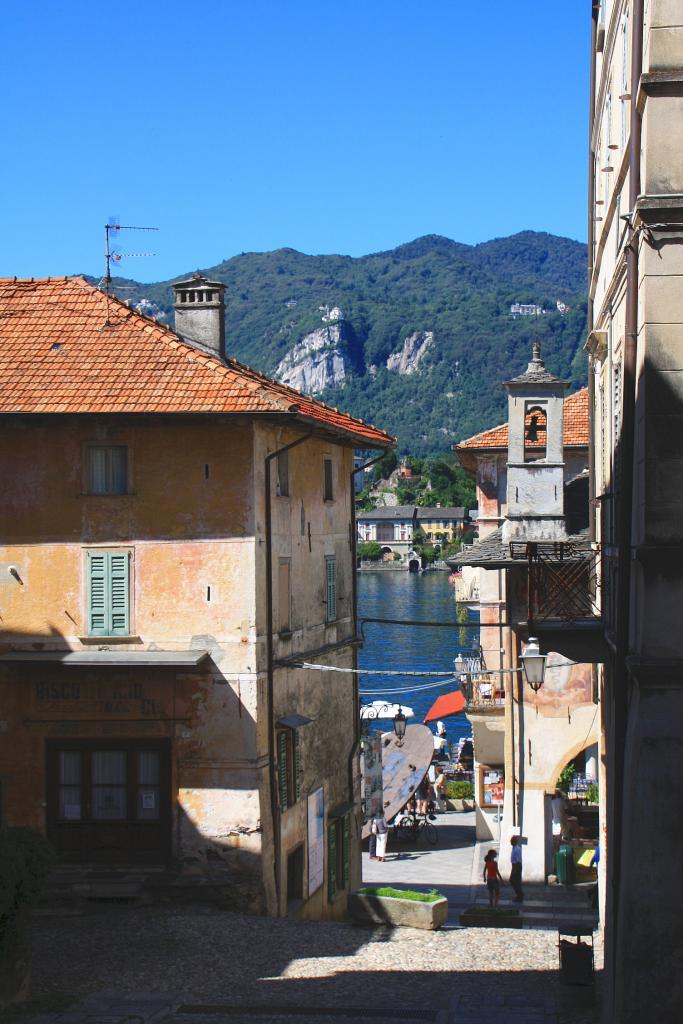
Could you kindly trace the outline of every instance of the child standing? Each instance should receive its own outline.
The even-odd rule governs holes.
[[[483,877],[488,890],[489,900],[490,907],[496,908],[498,905],[500,889],[500,884],[502,881],[497,862],[497,853],[495,849],[490,849],[484,859],[484,868]]]

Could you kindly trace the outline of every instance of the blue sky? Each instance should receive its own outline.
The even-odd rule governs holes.
[[[125,224],[158,225],[156,236],[130,235],[124,243],[131,251],[156,250],[158,257],[123,261],[118,272],[149,282],[214,264],[237,253],[289,246],[310,253],[363,254],[392,247],[426,233],[439,233],[469,244],[531,228],[585,240],[589,4],[571,0],[289,0],[219,0],[214,4],[121,0],[107,4],[40,0],[13,8],[1,65],[4,158],[0,166],[0,275],[35,276],[102,272],[103,224],[111,212]]]

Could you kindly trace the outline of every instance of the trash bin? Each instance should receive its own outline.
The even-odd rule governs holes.
[[[577,924],[566,924],[558,930],[558,939],[560,980],[563,985],[576,986],[592,986],[594,982],[594,964],[593,931],[578,922]],[[572,941],[562,936],[572,935],[577,941]]]
[[[573,884],[575,880],[575,871],[573,853],[573,848],[566,844],[560,846],[557,852],[556,859],[557,871],[556,871],[558,882],[565,885]]]

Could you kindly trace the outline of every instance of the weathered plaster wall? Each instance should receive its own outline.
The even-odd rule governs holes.
[[[6,497],[0,515],[0,567],[16,566],[21,582],[1,572],[0,600],[4,644],[36,650],[114,648],[120,651],[153,648],[169,650],[209,649],[213,660],[200,671],[180,673],[173,669],[91,670],[50,666],[4,666],[0,672],[1,704],[8,731],[0,737],[0,773],[5,773],[5,806],[9,821],[44,826],[44,739],[50,736],[169,736],[172,740],[174,799],[173,852],[177,857],[203,856],[211,846],[232,856],[232,848],[257,852],[260,845],[259,767],[256,740],[256,668],[251,426],[222,421],[145,418],[92,421],[82,417],[28,423],[20,420],[3,425],[0,455]],[[129,549],[131,573],[130,637],[110,641],[87,637],[86,550],[100,547]],[[84,457],[87,444],[128,444],[131,494],[97,497],[86,495]],[[48,701],[38,697],[46,681],[65,695]],[[112,694],[129,692],[123,683],[144,695],[139,698],[112,700]],[[74,679],[80,686],[80,696],[73,698]],[[27,733],[23,722],[27,715],[32,721]]]
[[[316,438],[310,438],[288,452],[289,497],[276,496],[276,458],[270,463],[272,506],[274,657],[277,661],[307,651],[314,662],[353,668],[355,662],[354,647],[344,643],[353,640],[353,566],[351,525],[353,492],[349,482],[353,466],[353,450]],[[281,815],[280,913],[287,912],[286,876],[287,854],[302,841],[307,845],[307,795],[322,785],[324,790],[326,821],[329,810],[359,795],[358,754],[353,754],[357,727],[354,675],[350,675],[278,667],[274,679],[274,719],[297,712],[313,720],[301,729],[301,800]],[[265,456],[301,437],[300,432],[263,425],[254,438],[257,603],[256,616],[260,651],[265,643],[266,603]],[[327,881],[298,911],[302,917],[340,916],[345,910],[345,893],[328,906]],[[280,559],[289,559],[291,586],[290,631],[278,635],[281,612],[277,574]],[[336,558],[337,616],[333,622],[326,622],[326,556]],[[274,855],[274,843],[270,821],[270,785],[264,772],[261,791],[265,859]],[[351,824],[350,887],[360,885],[360,823],[354,816]],[[333,462],[333,501],[323,501],[324,458]],[[266,753],[268,739],[265,722],[258,725],[259,752]],[[337,645],[342,646],[325,654],[322,649]],[[349,758],[352,766],[352,792],[349,777]]]

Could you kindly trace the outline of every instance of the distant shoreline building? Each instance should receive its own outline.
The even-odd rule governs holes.
[[[444,507],[440,506],[422,507],[412,505],[402,506],[397,505],[377,508],[357,514],[357,534],[359,543],[376,542],[381,545],[384,558],[390,561],[396,553],[409,568],[412,559],[420,560],[413,550],[414,536],[418,530],[431,542],[451,543],[462,535],[466,517],[464,507]]]

